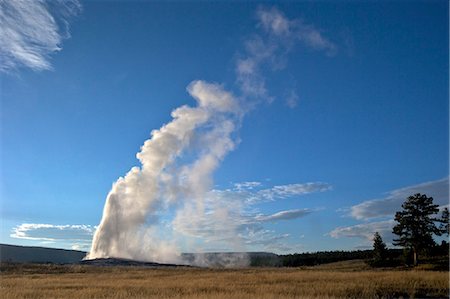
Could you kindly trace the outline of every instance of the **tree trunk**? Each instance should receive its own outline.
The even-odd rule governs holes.
[[[413,247],[413,265],[416,266],[418,265],[417,255],[417,251],[415,247]]]

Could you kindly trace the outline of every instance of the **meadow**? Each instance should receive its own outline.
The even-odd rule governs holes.
[[[178,298],[337,298],[448,298],[449,290],[449,271],[403,270],[371,270],[361,262],[350,261],[315,267],[290,268],[205,269],[184,267],[172,268],[120,267],[100,267],[73,265],[69,266],[47,265],[1,265],[0,293],[2,298]]]

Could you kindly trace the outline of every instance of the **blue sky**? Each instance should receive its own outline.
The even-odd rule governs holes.
[[[449,125],[448,78],[448,3],[444,1],[363,3],[263,2],[132,2],[72,1],[62,6],[56,2],[2,3],[2,17],[7,20],[1,43],[1,243],[89,249],[95,227],[100,223],[105,200],[114,182],[140,163],[135,157],[152,131],[172,121],[171,111],[183,105],[196,107],[196,100],[186,90],[192,81],[210,82],[233,95],[240,107],[239,119],[231,135],[235,148],[226,152],[212,173],[206,201],[211,213],[202,214],[201,231],[174,219],[177,208],[183,204],[183,195],[177,195],[177,205],[151,212],[158,216],[157,234],[177,237],[179,250],[230,250],[271,251],[279,253],[324,250],[348,250],[370,246],[374,231],[379,231],[388,243],[392,240],[391,228],[393,216],[407,196],[419,192],[432,196],[442,206],[448,205]],[[177,165],[181,165],[202,148],[193,147],[179,157]],[[225,232],[237,236],[232,242],[217,237],[229,224],[236,229]],[[216,206],[227,211],[220,219],[213,213]]]

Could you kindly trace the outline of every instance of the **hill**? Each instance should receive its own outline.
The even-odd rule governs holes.
[[[111,266],[115,265],[120,266],[134,265],[135,266],[153,266],[157,265],[168,266],[176,266],[171,264],[162,264],[147,262],[136,261],[120,258],[108,258],[82,261],[87,253],[82,251],[50,248],[30,246],[23,246],[0,244],[0,262],[21,263],[44,263],[67,264],[78,264],[104,266]],[[279,260],[278,255],[272,253],[260,252],[252,252],[248,253],[240,252],[212,252],[208,253],[181,253],[181,264],[191,264],[199,266],[212,267],[224,267],[228,265],[237,266],[246,266],[251,265],[251,261],[255,260],[264,260],[266,265],[275,266],[279,265]]]
[[[25,246],[10,245],[4,244],[0,244],[0,262],[25,263],[53,263],[60,264],[77,263],[83,259],[86,255],[86,252],[74,250],[58,249],[41,247]]]

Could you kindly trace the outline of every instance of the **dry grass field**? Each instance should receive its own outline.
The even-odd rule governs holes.
[[[1,266],[0,298],[149,298],[334,298],[338,297],[353,298],[397,298],[401,297],[420,298],[448,298],[449,290],[449,272],[414,270],[405,271],[367,270],[362,266],[350,262],[312,268],[258,268],[236,269],[162,268],[69,266],[41,265],[27,265]]]

